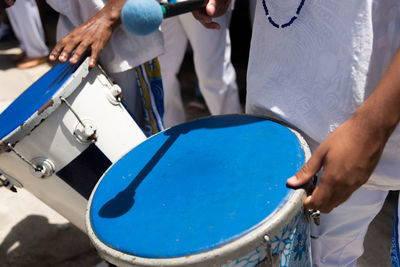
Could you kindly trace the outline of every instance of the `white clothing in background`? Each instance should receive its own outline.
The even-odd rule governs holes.
[[[241,113],[238,90],[236,82],[236,73],[231,61],[231,46],[229,32],[230,17],[230,13],[215,19],[221,26],[221,30],[210,30],[205,28],[189,13],[163,20],[161,27],[164,37],[165,53],[159,57],[162,75],[164,91],[164,105],[165,109],[164,118],[165,127],[170,127],[185,121],[185,111],[182,103],[180,82],[177,77],[185,54],[187,45],[189,41],[193,50],[193,59],[200,90],[212,115],[235,113]]]
[[[7,14],[9,18],[14,33],[19,41],[21,45],[21,49],[26,53],[27,57],[37,58],[47,56],[49,53],[48,47],[46,45],[45,40],[45,36],[39,12],[37,5],[35,0],[21,0],[15,2],[14,5],[6,9]]]
[[[373,91],[400,45],[400,2],[396,0],[340,0],[306,0],[295,20],[289,23],[301,6],[302,0],[259,0],[256,7],[247,78],[247,98],[246,113],[265,115],[271,114],[289,122],[299,128],[318,144],[351,116]],[[369,224],[382,207],[388,190],[400,190],[400,130],[398,126],[388,142],[378,165],[368,182],[347,201],[328,214],[321,216],[321,226],[312,227],[312,249],[314,266],[356,266],[356,260],[363,254],[363,240]],[[288,24],[288,27],[280,28],[275,26]]]
[[[10,26],[0,21],[0,41],[12,35],[12,30]]]
[[[155,58],[164,52],[162,35],[160,31],[155,31],[154,33],[144,36],[136,36],[129,33],[124,29],[123,24],[115,29],[109,41],[100,54],[99,61],[101,65],[112,79],[116,83],[121,87],[125,106],[135,119],[140,126],[143,118],[142,103],[142,99],[138,90],[137,77],[134,67],[136,67]],[[107,1],[99,0],[82,1],[80,0],[47,0],[48,4],[57,11],[60,15],[57,27],[57,41],[66,36],[68,33],[94,16],[98,11],[102,9]]]

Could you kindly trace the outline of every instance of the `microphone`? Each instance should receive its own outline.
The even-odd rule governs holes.
[[[199,9],[206,6],[208,0],[188,0],[181,2],[170,4],[161,4],[154,0],[127,0],[122,9],[121,14],[121,19],[122,23],[127,30],[129,32],[136,35],[143,36],[151,33],[158,29],[161,24],[163,19],[166,18],[179,15]]]

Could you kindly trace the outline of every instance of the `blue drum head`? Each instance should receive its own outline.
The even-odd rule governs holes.
[[[12,103],[0,114],[0,139],[2,139],[19,127],[35,114],[41,112],[41,108],[47,105],[51,105],[51,99],[54,95],[61,87],[67,79],[69,79],[79,66],[81,63],[73,64],[66,62],[57,65],[47,72],[27,89]]]
[[[109,169],[100,181],[92,196],[90,204],[90,224],[96,236],[108,246],[120,252],[146,258],[171,258],[191,255],[206,252],[225,245],[245,235],[262,224],[281,207],[292,193],[286,186],[286,179],[295,174],[305,163],[305,151],[297,136],[288,128],[276,122],[259,117],[243,115],[229,115],[202,119],[176,126],[153,136],[129,152]]]

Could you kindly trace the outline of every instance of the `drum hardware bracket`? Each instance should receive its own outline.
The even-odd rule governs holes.
[[[84,119],[83,121],[85,122],[85,126],[79,123],[76,126],[73,134],[79,142],[84,144],[96,142],[97,140],[96,130],[96,126],[92,121],[88,119]]]
[[[74,115],[77,119],[79,123],[84,128],[81,128],[81,129],[77,126],[74,132],[75,137],[81,142],[84,143],[88,143],[97,141],[96,128],[93,123],[90,123],[90,121],[86,120],[87,123],[84,123],[84,122],[79,116],[76,111],[72,108],[72,106],[64,97],[60,97],[60,100],[66,104],[66,105],[69,109]]]
[[[316,225],[320,225],[320,212],[319,210],[311,209],[304,209],[304,217],[306,222],[309,223],[310,223],[311,218],[312,219]]]
[[[55,171],[55,166],[53,162],[51,160],[40,157],[32,159],[31,161],[28,161],[22,154],[15,150],[15,149],[10,143],[6,143],[2,141],[0,141],[4,144],[14,153],[23,161],[33,168],[33,175],[36,177],[41,178],[45,178],[52,175]]]
[[[306,191],[307,195],[311,195],[315,188],[318,182],[318,177],[322,176],[321,175],[322,170],[316,175],[315,175],[308,185],[306,189]],[[316,225],[320,225],[320,211],[315,209],[310,209],[308,210],[309,216],[312,219]]]
[[[122,100],[122,90],[117,84],[113,84],[109,91],[110,93],[106,94],[107,98],[111,104],[115,105],[119,105]]]
[[[38,178],[46,178],[50,176],[55,173],[55,164],[49,159],[39,157],[32,159],[32,163],[37,167],[33,173],[34,176]]]
[[[265,258],[256,265],[258,267],[268,267],[279,266],[279,255],[273,255],[272,252],[272,245],[270,239],[268,235],[266,235],[265,234],[264,239],[266,242],[267,254]]]
[[[11,191],[15,193],[17,192],[17,188],[22,188],[23,186],[18,180],[0,170],[0,187],[3,186]]]
[[[313,220],[316,225],[320,225],[320,212],[319,210],[311,209],[313,210],[309,210],[310,214],[310,216]]]
[[[6,147],[14,153],[23,161],[32,167],[35,171],[39,171],[39,167],[34,164],[26,159],[24,156],[17,151],[15,149],[10,143],[6,143],[3,141],[1,141]]]
[[[113,80],[111,80],[99,63],[97,66],[102,73],[104,75],[99,75],[99,81],[105,86],[109,87],[109,84],[113,85],[112,86],[109,91],[111,93],[106,95],[111,104],[115,105],[119,105],[122,100],[123,100],[122,91],[122,90],[119,85],[115,84]]]

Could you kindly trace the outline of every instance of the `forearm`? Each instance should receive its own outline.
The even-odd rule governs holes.
[[[379,84],[365,102],[361,106],[353,116],[352,118],[358,121],[361,125],[362,129],[372,132],[380,140],[387,140],[400,121],[400,48],[395,55]]]

